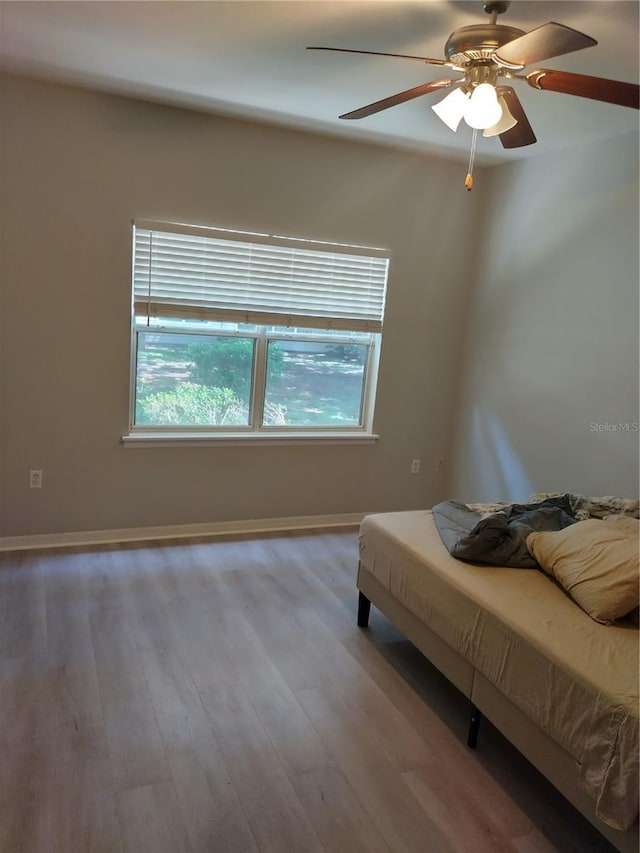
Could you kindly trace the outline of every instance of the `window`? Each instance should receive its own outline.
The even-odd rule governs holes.
[[[131,434],[270,436],[297,433],[370,432],[388,267],[384,251],[170,223],[136,223],[134,230]]]

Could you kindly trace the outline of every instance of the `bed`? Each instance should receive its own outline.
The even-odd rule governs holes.
[[[480,716],[485,715],[559,790],[583,814],[621,851],[638,851],[638,627],[625,619],[608,626],[598,624],[579,608],[560,587],[540,571],[465,563],[452,557],[444,547],[430,510],[368,515],[360,526],[360,555],[357,580],[359,595],[358,625],[366,627],[371,602],[375,605],[470,699],[473,708],[469,744],[475,746]]]

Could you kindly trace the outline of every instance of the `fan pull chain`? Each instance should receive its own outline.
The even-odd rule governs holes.
[[[464,184],[468,192],[471,191],[473,187],[473,171],[477,138],[477,129],[473,129],[472,141],[470,155],[468,170]]]

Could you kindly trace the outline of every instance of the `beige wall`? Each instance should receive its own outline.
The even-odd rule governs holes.
[[[434,473],[435,462],[448,454],[464,314],[474,247],[473,216],[479,212],[483,189],[466,194],[461,185],[465,166],[405,153],[9,77],[2,80],[2,157],[0,214],[2,219],[1,536],[421,507],[444,497],[443,475]],[[119,438],[127,431],[129,379],[130,223],[135,215],[387,246],[392,257],[375,426],[381,437],[375,446],[154,448],[124,449]],[[28,470],[44,469],[44,489],[28,489]],[[423,458],[423,474],[409,475],[410,458]]]
[[[638,496],[638,432],[620,430],[617,425],[638,423],[638,135],[632,135],[574,151],[486,171],[490,176],[489,209],[471,315],[463,381],[457,419],[458,428],[451,494],[462,500],[526,499],[532,491],[564,490],[593,495],[613,494]]]

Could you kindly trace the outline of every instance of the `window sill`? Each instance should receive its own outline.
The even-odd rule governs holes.
[[[139,447],[212,446],[281,445],[308,445],[373,444],[380,438],[377,434],[359,431],[327,432],[302,431],[298,432],[274,432],[258,433],[181,433],[159,432],[130,433],[122,436],[121,441],[126,448]]]

